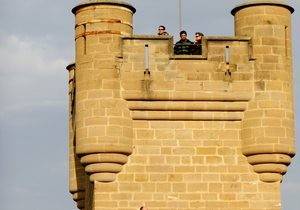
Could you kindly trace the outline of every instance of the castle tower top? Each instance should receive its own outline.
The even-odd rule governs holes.
[[[215,36],[205,37],[202,44],[203,55],[174,55],[172,36],[143,35],[133,34],[133,19],[134,7],[125,0],[82,0],[73,10],[75,14],[75,65],[68,66],[69,72],[69,190],[80,209],[125,209],[130,210],[141,209],[141,205],[148,207],[152,210],[169,209],[185,210],[190,209],[208,209],[228,210],[232,205],[234,209],[272,209],[280,210],[280,184],[295,153],[295,135],[294,122],[292,13],[295,10],[283,1],[273,0],[240,0],[245,3],[233,9],[235,37]]]
[[[76,14],[76,11],[81,8],[84,7],[92,5],[100,4],[105,5],[112,5],[121,6],[125,7],[129,9],[134,13],[136,12],[136,9],[129,3],[125,1],[119,0],[84,0],[72,9],[72,13],[75,14]]]
[[[232,8],[231,14],[234,15],[240,10],[244,8],[252,6],[265,5],[271,5],[284,7],[286,8],[292,13],[294,12],[294,8],[288,5],[286,1],[287,0],[249,0],[244,3],[237,5],[233,10]]]

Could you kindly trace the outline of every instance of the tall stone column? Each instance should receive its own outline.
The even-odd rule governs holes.
[[[76,148],[76,153],[80,158],[81,163],[85,166],[85,172],[90,175],[90,181],[110,182],[115,180],[116,173],[120,172],[123,164],[127,163],[127,156],[132,153],[132,140],[133,136],[131,115],[125,100],[122,99],[120,92],[119,58],[121,54],[121,35],[131,35],[133,31],[132,22],[132,18],[135,11],[134,7],[129,4],[122,1],[110,0],[94,0],[77,6],[71,11],[75,14],[76,20],[75,30],[76,52],[76,97],[75,104]]]
[[[243,153],[247,158],[249,163],[252,164],[255,172],[259,173],[261,180],[265,182],[276,182],[282,180],[282,175],[286,173],[287,169],[295,152],[294,137],[294,109],[293,88],[292,65],[291,28],[291,15],[294,9],[286,4],[282,1],[258,0],[250,1],[237,7],[232,10],[235,20],[235,34],[238,36],[248,36],[252,37],[253,51],[255,69],[254,78],[254,97],[250,103],[246,112],[242,125],[242,149]]]

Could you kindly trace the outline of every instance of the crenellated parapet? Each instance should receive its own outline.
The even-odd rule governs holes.
[[[89,210],[104,209],[117,209],[136,210],[142,203],[154,210],[223,209],[243,210],[280,209],[280,182],[295,154],[294,135],[294,108],[292,70],[291,13],[294,9],[280,1],[263,0],[249,1],[231,10],[235,20],[235,36],[207,36],[202,39],[202,55],[174,55],[173,48],[174,40],[173,36],[141,35],[134,35],[132,21],[135,8],[127,2],[115,0],[91,0],[76,6],[72,11],[76,16],[75,32],[76,54],[76,64],[68,65],[69,77],[69,179],[70,191],[79,209]]]

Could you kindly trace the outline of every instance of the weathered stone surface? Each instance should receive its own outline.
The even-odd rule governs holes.
[[[121,1],[97,0],[86,2],[72,10],[76,15],[76,64],[68,66],[69,74],[70,114],[69,123],[70,191],[79,208],[87,210],[135,210],[145,205],[152,210],[213,210],[242,210],[280,209],[280,183],[295,153],[294,138],[294,118],[292,85],[291,18],[292,8],[280,1],[252,1],[237,7],[232,12],[235,16],[235,37],[215,36],[205,38],[203,44],[203,55],[173,55],[173,38],[169,36],[143,35],[132,35],[132,17],[135,10],[132,6]],[[149,49],[149,66],[145,70],[145,44]],[[229,65],[225,59],[225,47],[230,49]]]

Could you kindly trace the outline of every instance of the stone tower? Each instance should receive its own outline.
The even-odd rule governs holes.
[[[68,66],[69,76],[69,129],[70,191],[79,209],[90,210],[136,210],[143,206],[147,206],[149,210],[281,210],[280,185],[295,152],[294,139],[294,112],[292,67],[291,14],[295,10],[282,1],[250,1],[236,7],[232,10],[235,20],[235,36],[230,37],[218,36],[208,36],[203,40],[203,55],[173,55],[173,36],[134,35],[132,21],[135,8],[127,2],[115,0],[93,0],[78,5],[72,10],[76,18],[75,31],[76,53],[75,63]]]

